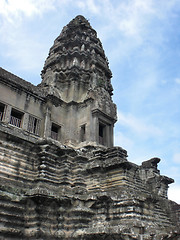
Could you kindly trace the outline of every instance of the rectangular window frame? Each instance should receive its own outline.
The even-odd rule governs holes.
[[[0,102],[0,122],[4,120],[3,119],[5,112],[6,105]]]
[[[29,114],[28,122],[27,131],[34,134],[38,136],[40,135],[40,126],[41,120],[32,115]]]
[[[24,113],[14,108],[12,108],[11,111],[9,123],[10,125],[20,128],[22,128],[22,124]]]
[[[50,137],[55,140],[58,141],[60,140],[61,128],[61,126],[53,122],[52,121],[51,128],[51,132]]]

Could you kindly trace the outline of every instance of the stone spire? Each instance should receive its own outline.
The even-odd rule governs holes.
[[[108,65],[108,61],[105,55],[102,45],[100,41],[97,37],[97,33],[91,26],[89,22],[82,16],[76,16],[68,25],[64,27],[60,35],[55,39],[54,43],[49,52],[49,55],[46,60],[44,67],[42,71],[42,81],[41,86],[50,94],[54,95],[59,98],[66,102],[75,101],[79,102],[84,101],[87,96],[88,90],[94,90],[98,88],[103,88],[111,97],[112,93],[112,86],[110,82],[112,75]]]
[[[42,81],[40,85],[41,88],[48,100],[50,98],[62,106],[58,108],[48,107],[47,114],[49,117],[49,122],[54,121],[59,125],[63,133],[63,137],[61,137],[61,142],[74,147],[91,144],[89,145],[103,145],[109,147],[113,146],[113,128],[116,121],[116,106],[112,100],[112,90],[111,79],[112,75],[109,66],[108,61],[106,57],[101,43],[97,36],[96,31],[91,27],[89,22],[82,16],[76,16],[68,25],[64,27],[60,35],[56,38],[47,58],[42,73]],[[62,112],[58,119],[53,120],[51,119],[55,114],[57,117],[57,111]]]

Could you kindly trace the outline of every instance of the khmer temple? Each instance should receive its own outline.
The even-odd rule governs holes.
[[[111,83],[112,75],[107,58],[96,32],[83,16],[77,16],[65,26],[51,48],[41,73],[42,80],[40,84],[35,86],[0,67],[0,239],[5,240],[124,240],[180,240],[180,205],[168,199],[167,195],[168,187],[174,180],[168,177],[161,175],[158,169],[159,158],[153,158],[143,162],[140,166],[127,160],[127,151],[120,147],[113,146],[113,133],[114,125],[117,120],[116,107],[112,100],[113,89]]]

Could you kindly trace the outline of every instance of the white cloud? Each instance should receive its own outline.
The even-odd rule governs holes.
[[[109,0],[100,1],[100,0],[95,1],[93,0],[76,0],[76,8],[81,11],[89,17],[91,16],[96,17],[104,21],[104,25],[101,25],[101,30],[97,32],[101,34],[101,38],[110,39],[112,35],[116,35],[116,39],[121,39],[119,44],[117,43],[115,49],[113,45],[114,53],[116,57],[124,57],[125,52],[127,54],[134,49],[140,44],[144,41],[146,41],[145,35],[147,35],[148,31],[148,27],[154,17],[155,16],[159,16],[158,13],[160,11],[157,3],[153,0],[146,1],[142,0],[117,1],[113,2]],[[72,10],[74,3],[72,0],[10,0],[0,0],[0,14],[2,17],[4,23],[1,26],[0,33],[5,39],[6,34],[9,29],[7,22],[12,23],[16,29],[22,20],[24,21],[25,17],[40,16],[47,12],[52,10],[61,11],[59,14],[63,12],[68,12],[67,8],[72,2]],[[160,7],[165,16],[167,13],[167,4],[166,2],[165,7]],[[123,44],[121,38],[117,37],[117,34],[122,34],[127,38],[123,40]],[[176,1],[170,4],[170,10],[174,7]]]
[[[168,190],[168,197],[169,199],[174,201],[180,204],[180,185],[174,184],[171,186],[170,184],[170,188]]]
[[[177,84],[180,84],[180,78],[176,78],[175,81]]]
[[[2,55],[5,58],[11,60],[9,61],[14,61],[14,67],[18,70],[33,71],[37,71],[39,74],[39,72],[42,67],[42,61],[44,62],[48,49],[45,48],[45,44],[40,41],[41,39],[39,33],[34,36],[32,32],[30,30],[29,32],[22,28],[20,23],[15,21],[13,24],[6,22],[3,26],[0,31],[1,37],[1,47],[0,56]],[[2,46],[5,46],[4,49]],[[43,61],[42,57],[44,57]]]
[[[180,153],[175,153],[173,157],[173,161],[176,163],[180,163]]]
[[[149,57],[149,52],[152,51],[151,55],[154,59],[158,59],[157,58],[156,54],[167,44],[167,36],[165,36],[166,29],[168,29],[170,24],[172,23],[171,18],[175,16],[174,12],[178,7],[178,0],[168,1],[159,1],[151,0],[147,1],[141,0],[117,1],[106,0],[102,1],[96,1],[96,7],[99,7],[101,10],[99,15],[100,19],[104,19],[104,24],[97,30],[101,40],[105,42],[112,42],[112,37],[114,42],[115,46],[113,44],[110,53],[112,60],[116,61],[120,59],[124,59],[125,56],[131,58],[131,55],[136,55],[135,51],[140,47],[144,46],[144,48],[139,49],[139,54],[143,54]],[[144,52],[147,50],[148,48],[148,52]]]
[[[116,129],[114,138],[115,140],[115,146],[119,146],[126,150],[128,155],[128,160],[135,163],[139,165],[144,161],[149,159],[155,156],[154,152],[150,151],[141,143],[141,147],[139,148],[137,147],[140,143],[137,138],[136,136],[132,136],[133,134],[132,135],[131,133],[131,137],[128,137],[129,134],[125,134],[122,132],[117,130]]]
[[[121,20],[119,19],[120,20],[118,26],[121,31],[126,35],[133,37],[138,38],[142,35],[142,33],[146,31],[146,29],[145,27],[147,23],[149,20],[148,16],[153,14],[154,12],[154,10],[152,4],[153,1],[133,0],[135,1],[130,1],[119,5],[119,9],[118,10],[120,14],[119,17],[121,17]],[[143,18],[143,22],[142,20]]]
[[[12,23],[13,23],[14,18],[21,18],[21,14],[26,15],[24,16],[30,17],[37,14],[41,14],[45,11],[48,11],[55,8],[54,7],[53,5],[55,1],[53,0],[49,1],[51,0],[25,0],[27,1],[21,0],[0,0],[0,7],[1,5],[0,11],[0,15],[4,16],[6,19]]]
[[[39,42],[35,42],[31,39],[28,39],[24,36],[23,40],[19,39],[18,43],[14,38],[14,43],[12,38],[11,46],[6,52],[6,54],[7,58],[15,60],[18,64],[16,66],[17,69],[21,69],[26,71],[30,71],[35,70],[38,72],[41,67],[42,69],[42,61],[43,63],[46,56],[47,49],[45,49],[45,46]],[[26,39],[26,41],[22,41],[25,39]],[[43,55],[44,59],[42,59],[42,57]],[[31,50],[31,51],[29,50],[30,48]],[[39,61],[41,59],[43,60]],[[38,58],[38,61],[35,60],[37,60]]]
[[[125,149],[129,149],[128,150],[132,148],[134,144],[135,143],[131,140],[133,139],[131,139],[126,136],[121,132],[120,131],[116,131],[115,134],[115,144],[116,146],[120,146]]]
[[[46,38],[42,41],[41,31],[45,26],[42,22],[39,31],[33,30],[34,26],[33,25],[37,18],[38,21],[43,14],[51,11],[55,11],[57,6],[58,0],[7,0],[0,0],[0,20],[1,24],[0,29],[1,40],[0,38],[1,48],[0,55],[7,59],[14,61],[14,67],[18,70],[33,71],[37,71],[38,75],[41,70],[44,60],[48,53],[48,49],[46,45]],[[64,4],[68,4],[69,0],[62,0],[61,3]],[[10,66],[4,66],[6,69]],[[30,28],[29,22],[32,26]],[[46,22],[45,24],[50,24]],[[60,14],[61,16],[64,14]]]
[[[140,136],[144,138],[155,137],[160,136],[162,135],[162,131],[157,127],[153,125],[154,124],[148,122],[147,120],[138,118],[134,116],[130,113],[125,114],[125,113],[118,111],[118,124],[125,126]]]
[[[86,2],[84,0],[80,1],[82,0],[78,1],[76,2],[78,3],[76,3],[79,8],[83,10],[86,8]]]
[[[180,184],[180,168],[172,164],[172,161],[169,165],[169,163],[167,163],[166,167],[163,171],[163,175],[170,177],[175,180],[175,184],[169,186],[172,186],[170,187],[176,186]]]
[[[95,4],[94,0],[88,0],[86,1],[87,3],[88,8],[92,13],[97,14],[99,13],[99,8],[97,4],[96,6],[96,2]]]
[[[118,28],[120,32],[126,36],[136,38],[140,40],[149,30],[148,26],[154,18],[160,17],[159,16],[159,11],[163,10],[163,14],[166,15],[168,11],[165,11],[167,3],[165,6],[159,10],[159,4],[153,0],[146,1],[142,0],[118,1],[120,2],[113,3],[109,0],[105,0],[107,1],[100,2],[100,1],[96,3],[96,8],[97,8],[99,4],[99,8],[101,8],[101,16],[106,16],[106,21],[109,26],[111,26],[110,29],[115,28],[117,33]]]

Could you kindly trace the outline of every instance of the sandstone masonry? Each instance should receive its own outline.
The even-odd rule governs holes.
[[[180,205],[167,199],[168,185],[172,183],[173,179],[161,175],[157,167],[160,159],[155,158],[145,161],[139,166],[127,160],[127,151],[119,147],[114,147],[113,140],[113,128],[117,119],[116,112],[116,106],[112,100],[111,71],[101,43],[95,31],[83,16],[77,16],[64,28],[51,47],[42,72],[42,81],[37,87],[1,68],[0,69],[0,220],[0,239],[11,240],[39,239],[76,240],[128,240],[137,239],[141,240],[180,239]]]

